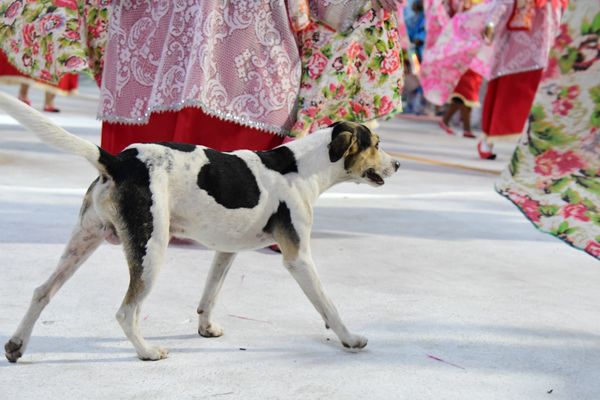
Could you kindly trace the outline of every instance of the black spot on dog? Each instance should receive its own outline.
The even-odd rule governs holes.
[[[153,220],[151,211],[152,203],[152,194],[150,188],[150,176],[148,168],[142,161],[137,158],[138,149],[127,149],[115,156],[101,150],[101,155],[99,160],[106,168],[116,185],[115,196],[120,218],[127,237],[123,241],[127,247],[127,251],[131,277],[130,290],[135,292],[135,288],[131,288],[131,283],[140,281],[143,269],[142,262],[146,252],[146,245],[153,232]]]
[[[286,236],[296,247],[300,241],[298,234],[293,225],[291,218],[290,211],[285,202],[280,202],[277,211],[273,214],[271,216],[262,231],[273,235],[275,231],[278,231]]]
[[[337,122],[329,126],[333,128],[332,133],[332,142],[340,134],[343,132],[350,132],[356,137],[359,151],[365,150],[371,146],[372,142],[372,135],[370,130],[365,126],[361,124],[351,122],[344,121],[340,122]]]
[[[183,152],[192,152],[196,150],[197,146],[192,144],[183,143],[175,142],[158,142],[154,144],[156,144],[170,148],[174,150],[180,151]]]
[[[197,183],[199,187],[207,192],[216,202],[229,209],[246,208],[253,208],[259,203],[260,193],[255,176],[245,162],[240,158],[234,155],[220,152],[210,149],[204,151],[210,163],[204,165],[198,174]]]
[[[278,172],[283,175],[294,172],[298,172],[296,160],[293,151],[286,146],[281,146],[269,151],[261,151],[255,153],[258,155],[265,167]]]

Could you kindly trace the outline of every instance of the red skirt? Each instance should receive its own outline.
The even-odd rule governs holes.
[[[454,91],[450,98],[459,98],[469,107],[479,107],[479,93],[483,77],[469,68],[462,76],[454,90]]]
[[[497,136],[515,134],[521,134],[529,115],[542,74],[542,69],[538,69],[530,71],[502,76],[489,82],[483,108],[482,117],[482,129],[488,136]]]
[[[29,84],[40,87],[48,91],[56,94],[67,95],[72,94],[78,87],[78,74],[65,74],[56,85],[42,80],[33,78],[22,73],[10,63],[5,53],[0,49],[0,83],[19,84]]]
[[[116,123],[102,122],[101,147],[107,151],[114,154],[118,153],[131,144],[167,141],[187,143],[206,146],[221,151],[231,151],[243,149],[254,150],[268,150],[283,143],[284,137],[237,124],[233,122],[222,120],[204,113],[200,108],[190,107],[181,110],[156,113],[151,114],[149,122],[144,125],[129,125]]]

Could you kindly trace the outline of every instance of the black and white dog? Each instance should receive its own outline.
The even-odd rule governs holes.
[[[284,264],[328,326],[333,330],[345,348],[360,349],[366,346],[367,338],[349,332],[322,288],[311,256],[310,241],[314,204],[320,194],[336,183],[350,181],[380,185],[399,168],[399,163],[379,148],[379,138],[363,125],[342,122],[270,151],[256,152],[244,150],[226,153],[199,146],[177,143],[135,144],[114,157],[90,142],[68,133],[38,112],[15,99],[0,93],[0,107],[49,144],[85,158],[97,168],[100,175],[91,185],[85,195],[78,222],[55,271],[45,283],[36,289],[28,310],[13,336],[4,346],[8,361],[16,362],[26,350],[35,323],[52,297],[104,240],[123,244],[130,272],[130,284],[116,317],[141,360],[158,360],[168,356],[165,349],[148,344],[139,331],[139,316],[141,304],[151,290],[162,263],[171,237],[190,238],[216,251],[199,307],[199,334],[205,337],[216,337],[223,334],[221,327],[212,320],[211,313],[217,296],[236,253],[277,243],[281,248]]]

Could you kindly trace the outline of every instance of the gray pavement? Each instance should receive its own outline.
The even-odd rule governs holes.
[[[350,329],[370,338],[365,351],[355,354],[345,352],[282,266],[279,256],[264,250],[240,254],[233,266],[214,314],[226,331],[222,338],[206,339],[198,337],[196,308],[212,254],[201,246],[172,246],[156,286],[142,309],[142,330],[147,339],[170,349],[169,359],[150,363],[138,361],[114,317],[128,282],[127,269],[120,247],[104,244],[58,294],[39,319],[27,353],[16,366],[0,360],[0,399],[112,399],[119,398],[168,399],[552,399],[595,400],[600,398],[600,262],[535,229],[512,204],[494,192],[492,184],[510,156],[511,144],[500,144],[498,161],[477,160],[474,140],[445,135],[432,123],[397,118],[383,123],[379,130],[384,148],[401,156],[402,169],[380,189],[343,183],[321,197],[315,212],[313,252],[324,286]],[[84,160],[49,148],[0,111],[0,270],[3,284],[0,293],[0,341],[8,339],[24,313],[34,288],[51,273],[73,226],[85,188],[95,177],[95,170]],[[97,92],[93,85],[84,84],[84,97],[56,99],[63,112],[51,117],[71,131],[98,144],[100,124],[95,118]],[[35,107],[41,107],[41,92],[31,89]],[[0,88],[14,94],[17,88]]]

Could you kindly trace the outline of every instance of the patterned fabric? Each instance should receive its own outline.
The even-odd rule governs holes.
[[[187,106],[199,107],[207,114],[274,133],[286,133],[291,127],[294,108],[298,92],[301,66],[294,34],[288,18],[285,1],[245,1],[191,0],[187,1],[125,1],[115,3],[109,30],[109,38],[105,57],[106,67],[101,94],[101,108],[99,117],[105,121],[142,124],[147,122],[152,111],[179,110]]]
[[[548,53],[560,19],[560,7],[553,8],[550,1],[540,8],[536,8],[532,30],[509,31],[506,24],[512,13],[514,0],[489,0],[449,19],[443,6],[443,0],[426,0],[427,26],[428,35],[426,41],[427,47],[424,53],[420,78],[426,98],[433,103],[440,105],[446,102],[460,78],[467,69],[471,69],[489,80],[500,76],[546,67]],[[482,34],[488,23],[494,26],[494,38],[489,44]]]
[[[14,66],[24,74],[40,80],[57,83],[63,75],[69,73],[86,72],[98,80],[102,74],[102,55],[106,40],[106,29],[111,0],[43,0],[39,1],[23,0],[0,0],[0,44]]]
[[[305,30],[300,33],[302,65],[302,77],[297,118],[290,136],[302,136],[320,128],[330,125],[333,121],[342,119],[362,122],[381,117],[400,111],[403,82],[403,69],[395,15],[384,9],[369,9],[355,22],[351,31],[347,34],[334,32],[319,22],[313,23]]]
[[[543,81],[540,85],[532,111],[530,131],[523,134],[509,166],[497,184],[497,190],[516,204],[535,226],[600,259],[600,55],[598,48],[600,37],[600,3],[596,1],[578,1],[570,4],[551,52],[551,59]]]

